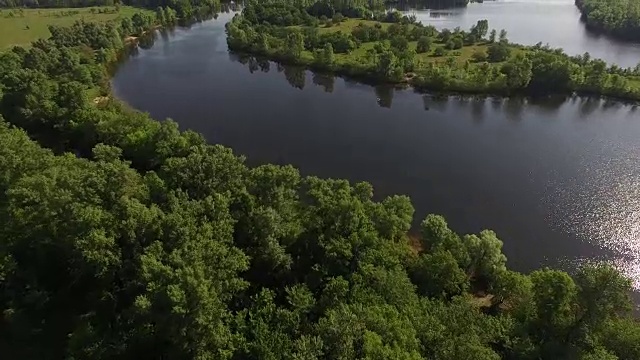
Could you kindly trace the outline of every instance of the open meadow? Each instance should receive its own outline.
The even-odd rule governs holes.
[[[27,45],[31,42],[39,38],[48,38],[50,35],[48,25],[69,26],[78,20],[105,22],[119,19],[123,17],[130,17],[137,12],[148,10],[126,6],[119,7],[64,8],[48,9],[0,9],[0,50],[8,48],[16,45]]]

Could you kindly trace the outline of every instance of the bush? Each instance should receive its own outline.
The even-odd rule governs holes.
[[[483,62],[487,61],[487,55],[486,51],[477,49],[479,50],[475,50],[473,54],[472,55],[472,60],[476,62]]]
[[[488,48],[488,60],[491,62],[498,62],[505,61],[509,56],[511,50],[507,44],[503,43],[493,43]]]
[[[440,56],[444,56],[447,52],[444,47],[439,46],[439,47],[436,48],[434,52],[434,55],[440,57]]]
[[[332,18],[332,21],[334,25],[340,24],[344,19],[344,16],[339,12],[337,13],[335,13]]]
[[[418,53],[422,53],[429,52],[431,48],[432,41],[430,37],[425,36],[421,36],[418,40],[416,51]]]

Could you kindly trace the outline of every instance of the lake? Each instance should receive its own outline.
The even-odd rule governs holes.
[[[533,45],[539,42],[549,45],[554,48],[562,48],[567,54],[574,55],[589,52],[593,58],[600,58],[612,64],[616,64],[622,67],[635,67],[640,61],[640,44],[634,44],[615,40],[608,36],[596,34],[586,29],[580,18],[580,12],[574,4],[574,0],[499,0],[480,3],[471,3],[465,8],[459,8],[443,10],[419,10],[411,9],[407,6],[400,7],[407,14],[413,14],[422,23],[432,25],[439,29],[445,28],[452,29],[458,26],[462,29],[467,30],[479,20],[486,19],[491,29],[497,29],[498,33],[503,29],[507,30],[509,41],[527,45]]]
[[[229,146],[238,154],[246,155],[250,164],[273,163],[295,165],[304,174],[371,182],[378,198],[392,194],[409,194],[416,209],[416,224],[428,213],[444,214],[452,228],[461,233],[477,232],[485,228],[494,229],[503,240],[510,267],[524,271],[547,265],[570,269],[577,263],[595,260],[611,261],[640,282],[640,119],[637,107],[617,102],[578,97],[543,99],[506,99],[432,96],[385,87],[376,87],[249,58],[239,58],[228,53],[223,25],[233,14],[221,14],[221,18],[160,34],[151,48],[141,49],[119,68],[112,83],[116,96],[159,119],[172,118],[183,128],[201,132],[211,142]]]

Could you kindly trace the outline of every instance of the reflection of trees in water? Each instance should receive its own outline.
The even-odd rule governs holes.
[[[483,122],[485,118],[486,112],[487,100],[486,96],[474,96],[471,102],[471,113],[475,122]]]
[[[250,73],[253,73],[259,70],[259,65],[257,59],[254,57],[250,57],[248,61],[247,65],[249,69]]]
[[[522,120],[522,115],[526,107],[527,103],[527,99],[522,97],[510,97],[505,100],[503,105],[503,109],[508,120],[514,122],[518,122]]]
[[[149,49],[154,45],[156,37],[158,36],[156,31],[152,31],[138,38],[138,47],[145,50]]]
[[[267,73],[270,71],[270,61],[264,58],[260,58],[256,60],[262,72]]]
[[[312,81],[313,83],[314,84],[323,88],[325,92],[330,93],[332,93],[334,88],[335,82],[335,77],[331,75],[329,75],[318,73],[313,73]]]
[[[173,34],[173,28],[161,28],[159,31],[160,36],[164,42],[168,41]]]
[[[625,105],[625,104],[619,101],[612,99],[604,99],[604,101],[602,103],[602,107],[604,110],[617,109],[618,109]]]
[[[385,85],[375,86],[374,89],[377,98],[377,102],[380,107],[391,108],[393,100],[394,92],[394,88],[391,86]]]
[[[245,65],[248,63],[251,56],[245,54],[230,52],[227,54],[229,55],[229,59],[233,62],[237,62],[242,64]]]
[[[532,97],[529,99],[529,103],[536,106],[540,110],[547,114],[551,115],[555,114],[560,107],[564,104],[568,102],[570,96],[562,95],[552,95],[550,96]]]
[[[306,72],[304,68],[297,66],[284,66],[284,74],[287,81],[290,85],[301,90],[304,89],[306,77]]]
[[[270,62],[268,59],[261,57],[257,57],[245,54],[229,52],[229,59],[233,62],[237,62],[247,66],[251,74],[259,70],[262,72],[266,73],[270,71]]]
[[[593,97],[578,97],[579,101],[579,112],[582,117],[586,117],[590,115],[600,108],[601,103],[601,99]]]
[[[434,94],[427,94],[422,97],[425,110],[433,110],[442,112],[446,111],[449,101],[449,97],[444,95]]]

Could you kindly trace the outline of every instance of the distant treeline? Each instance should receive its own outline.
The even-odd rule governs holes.
[[[592,29],[610,34],[623,39],[636,41],[640,40],[640,2],[632,0],[576,0],[575,3],[582,13],[582,18],[588,27]]]

